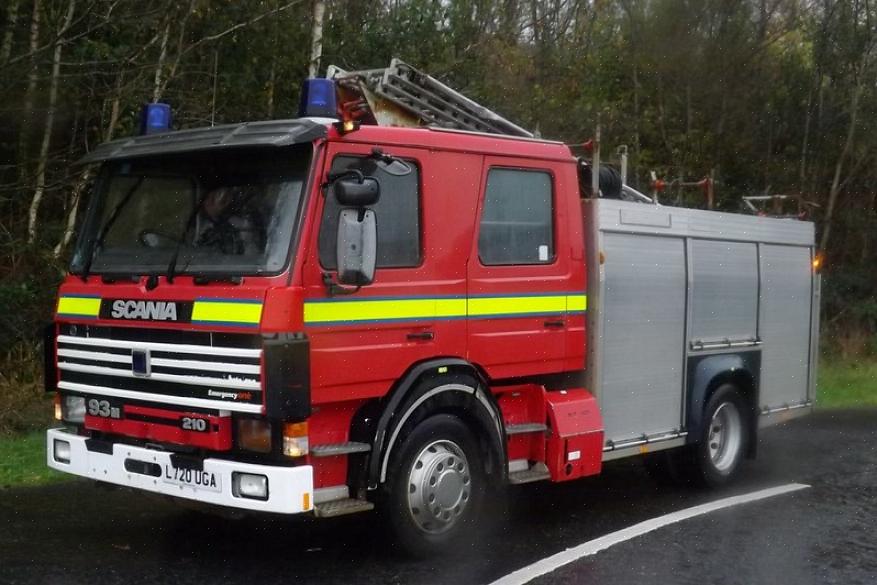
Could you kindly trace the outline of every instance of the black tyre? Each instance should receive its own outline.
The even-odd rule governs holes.
[[[409,431],[391,457],[386,487],[385,514],[395,542],[403,551],[416,556],[428,556],[465,546],[472,542],[482,509],[486,486],[483,459],[475,436],[457,416],[438,414],[425,419]]]
[[[748,407],[735,386],[731,384],[724,384],[713,393],[705,407],[700,439],[694,454],[698,482],[709,487],[716,487],[727,484],[734,479],[739,469],[747,449],[750,419]]]
[[[644,458],[645,467],[650,476],[660,485],[693,485],[705,487],[719,487],[732,481],[736,476],[748,447],[750,418],[749,410],[746,403],[735,386],[731,384],[725,384],[716,389],[705,406],[701,434],[696,444],[681,448],[650,454]]]

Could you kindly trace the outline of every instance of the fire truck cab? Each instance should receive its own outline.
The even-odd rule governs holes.
[[[404,547],[426,553],[460,540],[501,485],[543,480],[566,481],[599,473],[604,460],[649,453],[650,465],[680,470],[710,486],[732,479],[745,455],[753,455],[758,425],[800,414],[812,406],[818,307],[818,279],[812,272],[813,224],[582,197],[579,162],[561,142],[436,128],[396,128],[306,117],[144,135],[103,144],[83,161],[101,165],[90,207],[46,339],[48,389],[57,393],[56,416],[63,426],[48,431],[48,466],[98,481],[215,505],[254,511],[330,516],[381,508]]]

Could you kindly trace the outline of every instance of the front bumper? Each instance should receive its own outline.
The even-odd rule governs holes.
[[[218,479],[218,489],[214,490],[168,482],[164,476],[164,470],[171,466],[171,453],[123,444],[112,444],[112,454],[88,450],[85,438],[60,429],[49,429],[47,433],[47,463],[50,468],[92,479],[153,492],[217,505],[250,510],[288,514],[300,513],[313,510],[313,471],[311,466],[284,467],[242,463],[228,460],[209,458],[203,460],[203,471],[215,474]],[[268,478],[268,496],[264,501],[237,496],[233,492],[233,473],[259,474]],[[157,465],[163,472],[158,476],[128,471],[125,464],[129,459],[137,463],[127,467],[137,467],[143,464]],[[57,461],[54,454],[55,440],[66,441],[70,446],[69,463]]]

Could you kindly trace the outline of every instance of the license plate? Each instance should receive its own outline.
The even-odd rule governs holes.
[[[181,485],[197,489],[217,492],[221,491],[221,485],[220,478],[216,473],[188,468],[176,467],[170,464],[164,464],[163,481],[170,484]]]

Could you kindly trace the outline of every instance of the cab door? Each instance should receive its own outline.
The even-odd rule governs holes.
[[[454,252],[460,226],[449,226],[426,219],[447,217],[453,198],[455,176],[444,154],[395,146],[381,146],[384,152],[407,162],[412,172],[405,176],[394,176],[377,166],[370,156],[375,145],[330,143],[322,181],[326,182],[329,170],[356,169],[377,178],[381,186],[380,201],[373,206],[377,225],[377,261],[374,282],[350,294],[331,296],[324,282],[324,274],[337,282],[335,260],[337,219],[340,208],[330,188],[326,189],[314,220],[320,224],[313,232],[303,276],[305,286],[304,323],[311,342],[313,399],[315,403],[382,396],[413,364],[438,355],[451,355],[465,351],[465,327],[459,327],[460,321],[444,317],[465,316],[465,253]],[[474,200],[468,214],[474,213]]]
[[[568,308],[582,296],[582,291],[573,291],[568,239],[565,200],[557,195],[574,186],[563,184],[569,179],[559,166],[548,162],[502,157],[485,157],[477,230],[468,264],[469,288],[468,297],[469,359],[485,368],[492,379],[499,379],[559,372],[563,370],[568,322]]]

